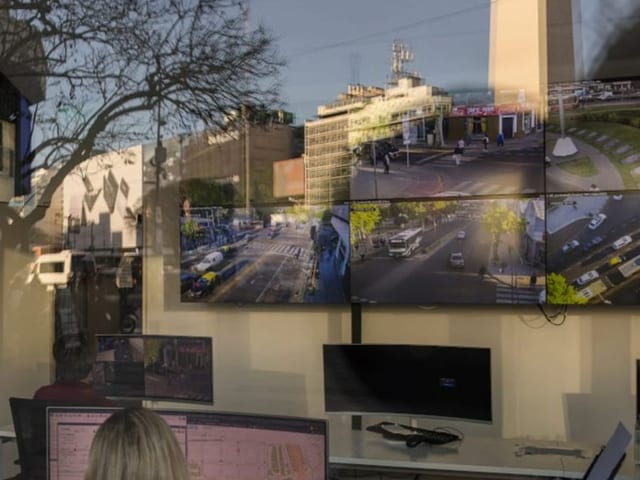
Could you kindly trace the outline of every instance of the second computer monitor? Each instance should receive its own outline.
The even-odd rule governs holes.
[[[360,414],[364,413],[432,416],[488,422],[492,421],[491,382],[491,352],[489,348],[419,345],[366,344],[334,344],[323,346],[325,408],[326,412]]]
[[[98,335],[96,361],[93,371],[94,387],[108,397],[134,398],[213,403],[212,356],[212,339],[207,337],[147,335]]]

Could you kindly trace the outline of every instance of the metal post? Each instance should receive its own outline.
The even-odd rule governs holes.
[[[359,303],[351,303],[351,344],[358,344],[362,343],[362,305]],[[351,417],[352,430],[362,430],[362,416],[355,415]]]

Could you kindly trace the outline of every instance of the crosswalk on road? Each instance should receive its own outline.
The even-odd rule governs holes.
[[[539,301],[539,295],[543,288],[542,286],[533,287],[529,286],[523,287],[513,287],[501,284],[496,284],[496,304],[537,304]]]
[[[310,255],[310,250],[306,248],[290,244],[279,243],[254,242],[251,248],[254,250],[295,257],[301,259],[307,259]]]
[[[449,188],[450,190],[464,192],[473,195],[509,194],[523,194],[536,193],[536,189],[532,188],[523,189],[517,185],[507,185],[495,183],[490,183],[468,180],[459,183]]]

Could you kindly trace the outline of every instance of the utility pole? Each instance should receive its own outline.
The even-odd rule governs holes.
[[[150,163],[155,167],[155,172],[154,221],[154,235],[155,233],[154,243],[158,253],[162,253],[162,210],[160,204],[160,177],[163,170],[163,166],[166,162],[167,153],[166,149],[162,144],[161,128],[163,124],[161,114],[161,100],[158,101],[157,124],[157,142],[154,157],[152,158]]]
[[[243,119],[242,121],[244,133],[243,135],[244,139],[244,192],[245,214],[249,217],[250,207],[251,206],[250,189],[250,133],[249,110],[246,105],[242,104],[242,113]]]

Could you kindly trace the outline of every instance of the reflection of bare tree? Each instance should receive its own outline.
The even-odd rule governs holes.
[[[241,2],[222,0],[145,0],[106,2],[25,2],[18,0],[3,0],[0,4],[0,18],[4,27],[0,31],[0,69],[4,75],[24,81],[34,79],[46,86],[46,95],[33,113],[34,137],[43,140],[32,146],[33,169],[46,170],[47,178],[38,200],[41,204],[48,205],[53,194],[67,175],[98,151],[108,151],[147,140],[152,135],[160,103],[164,132],[176,132],[191,129],[194,124],[204,127],[228,127],[229,114],[243,104],[274,104],[278,89],[275,80],[282,62],[275,53],[271,36],[260,27],[247,32],[247,11]],[[23,218],[7,205],[0,204],[0,217],[10,220],[0,223],[4,238],[27,249],[30,227],[44,215],[45,209],[37,209]],[[33,46],[26,57],[25,45]]]

